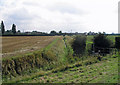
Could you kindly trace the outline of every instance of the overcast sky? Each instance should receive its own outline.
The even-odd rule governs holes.
[[[107,33],[113,33],[111,32],[117,33],[118,31],[118,1],[120,0],[0,0],[0,21],[3,20],[5,25],[6,30],[7,29],[11,29],[11,26],[13,23],[17,25],[17,30],[19,29],[22,31],[31,31],[35,30],[39,31],[50,32],[51,30],[55,30],[57,31],[61,30],[64,32],[87,32],[92,31],[97,32],[101,32],[105,31]]]

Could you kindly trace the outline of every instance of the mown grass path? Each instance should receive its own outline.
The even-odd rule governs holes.
[[[50,83],[82,83],[80,82],[85,83],[117,83],[118,81],[118,58],[110,58],[107,60],[103,61],[89,65],[85,65],[77,67],[67,69],[67,70],[61,72],[61,71],[54,73],[50,73],[42,76],[27,80],[28,81],[21,80],[23,81],[19,81],[19,82],[30,83],[47,83],[45,82]]]

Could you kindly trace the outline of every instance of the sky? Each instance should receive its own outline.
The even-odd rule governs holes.
[[[13,23],[16,24],[17,28],[17,30],[26,31],[32,31],[49,32],[52,30],[56,30],[57,32],[61,30],[63,32],[80,32],[80,33],[92,31],[93,32],[103,32],[103,31],[107,33],[117,33],[118,31],[118,1],[120,0],[0,0],[0,21],[4,20],[5,28],[6,30],[10,30]]]

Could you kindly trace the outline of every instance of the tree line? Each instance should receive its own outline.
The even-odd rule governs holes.
[[[9,30],[5,31],[5,26],[3,21],[1,21],[0,27],[0,31],[1,35],[11,35],[9,36],[14,35],[20,35],[20,36],[24,35],[22,36],[27,35],[36,35],[34,36],[39,35],[37,36],[41,35],[45,36],[43,35],[48,36],[53,35],[51,36],[60,35],[67,35],[65,34],[70,35],[70,33],[62,33],[62,31],[57,32],[53,30],[49,33],[41,32],[36,31],[28,32],[21,32],[19,29],[17,32],[16,27],[15,23],[14,25],[13,23],[12,26],[11,30]]]
[[[0,28],[0,35],[7,36],[13,36],[11,35],[15,36],[13,35],[18,36],[16,35],[21,36],[25,36],[23,35],[28,36],[50,36],[61,35],[65,36],[66,35],[70,36],[75,35],[96,35],[100,33],[101,32],[95,33],[96,32],[91,32],[91,31],[87,33],[88,32],[80,33],[77,32],[73,33],[65,33],[67,32],[64,33],[60,30],[61,31],[57,32],[54,30],[53,29],[50,33],[42,32],[35,31],[29,32],[21,32],[19,29],[17,32],[16,27],[16,25],[14,24],[12,24],[12,28],[9,30],[5,30],[5,26],[3,21],[1,21]],[[103,34],[106,34],[104,31]],[[116,34],[112,34],[110,35],[114,35]],[[118,34],[117,33],[117,35],[118,35]]]

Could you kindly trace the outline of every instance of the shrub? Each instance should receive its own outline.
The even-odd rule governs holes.
[[[120,50],[120,37],[116,37],[115,40],[115,47]]]
[[[75,54],[79,55],[84,53],[85,52],[86,42],[86,36],[76,36],[73,41],[72,43],[72,47]]]
[[[98,52],[106,54],[110,52],[110,49],[108,48],[110,48],[112,44],[112,40],[111,42],[107,37],[108,36],[103,34],[99,34],[95,36],[94,35],[93,44],[93,48],[95,52]]]

